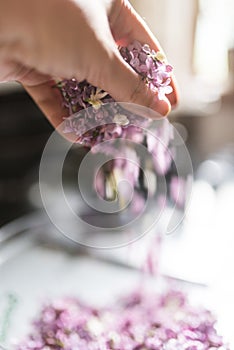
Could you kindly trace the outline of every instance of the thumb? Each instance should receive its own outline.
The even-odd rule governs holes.
[[[127,102],[136,104],[141,105],[147,107],[151,109],[157,113],[150,113],[150,117],[157,119],[168,114],[171,109],[171,105],[169,101],[166,97],[163,99],[158,99],[158,94],[147,86],[140,75],[133,70],[123,59],[120,54],[116,53],[109,64],[110,68],[106,69],[107,73],[103,75],[102,83],[100,87],[109,93],[116,101],[121,102]]]
[[[115,8],[114,6],[110,15],[111,29],[114,39],[120,46],[126,46],[136,40],[143,44],[148,44],[150,48],[156,51],[163,51],[158,41],[149,28],[145,22],[134,9],[131,5],[128,0],[120,0],[115,2]],[[179,96],[177,83],[175,78],[172,73],[170,86],[172,87],[172,92],[166,95],[172,107],[174,107],[178,104]],[[166,107],[165,102],[164,105]]]

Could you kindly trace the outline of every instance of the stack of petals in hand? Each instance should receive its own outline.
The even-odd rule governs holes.
[[[151,186],[153,188],[142,188],[142,181],[139,181],[140,169],[142,166],[142,161],[138,156],[133,143],[143,145],[149,152],[149,160],[143,159],[144,166],[150,163],[150,172],[155,176],[163,176],[167,174],[173,162],[172,155],[173,151],[170,144],[173,139],[173,129],[171,124],[167,120],[156,126],[149,119],[141,117],[129,109],[123,108],[123,104],[118,103],[106,92],[98,88],[93,86],[86,81],[79,82],[75,79],[64,79],[57,84],[58,89],[60,90],[63,97],[64,106],[68,108],[70,116],[64,119],[64,128],[63,132],[66,134],[71,133],[75,136],[76,142],[86,147],[90,148],[93,153],[101,152],[109,155],[121,157],[124,161],[115,160],[111,161],[105,169],[101,169],[96,177],[99,182],[93,185],[106,200],[113,200],[117,191],[116,184],[122,179],[127,179],[135,190],[134,200],[137,205],[133,206],[139,211],[144,203],[144,201],[139,193],[146,192],[148,196],[154,194],[155,189]],[[172,92],[171,81],[172,66],[165,62],[165,58],[161,52],[156,52],[147,45],[142,45],[136,41],[127,47],[120,48],[120,52],[125,61],[140,75],[145,83],[158,94],[160,99]],[[125,174],[131,168],[130,162],[138,165],[138,171],[135,166],[135,174]],[[118,144],[109,143],[103,141],[112,141],[114,140],[120,141]],[[113,191],[107,190],[106,186],[111,183]],[[130,153],[132,155],[132,159],[127,158]],[[121,143],[121,139],[127,141]]]
[[[98,88],[93,86],[86,81],[79,82],[75,79],[68,80],[66,79],[58,83],[58,87],[63,95],[64,100],[64,104],[69,110],[71,116],[65,119],[65,124],[64,133],[75,133],[77,136],[77,142],[89,147],[106,140],[122,137],[123,138],[128,137],[128,129],[133,134],[132,126],[143,125],[147,125],[146,121],[136,117],[136,114],[130,112],[123,108],[106,92]],[[156,52],[150,49],[148,45],[142,45],[136,41],[127,47],[120,48],[120,53],[125,60],[142,78],[149,87],[158,93],[159,98],[163,98],[165,94],[172,93],[172,87],[170,86],[171,78],[172,66],[164,62],[165,58],[161,52]],[[110,104],[107,108],[103,108],[106,104]],[[78,113],[85,109],[85,113]],[[140,131],[136,127],[136,132]],[[97,122],[97,127],[94,126]],[[87,108],[92,106],[94,108]]]
[[[211,313],[205,309],[191,306],[185,295],[181,292],[171,290],[162,294],[143,292],[137,292],[121,300],[113,306],[108,308],[97,309],[85,305],[76,299],[64,299],[55,301],[45,307],[42,311],[40,317],[35,324],[34,333],[24,343],[17,347],[17,350],[42,350],[46,349],[63,350],[166,350],[225,350],[229,349],[217,332],[215,319]]]

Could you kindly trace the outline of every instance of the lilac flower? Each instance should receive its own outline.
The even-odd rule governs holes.
[[[178,207],[183,208],[185,204],[186,200],[186,180],[183,178],[175,176],[173,176],[170,183],[170,193],[172,201],[178,205]]]
[[[136,191],[135,190],[131,204],[131,212],[136,215],[138,215],[142,213],[144,209],[145,205],[145,201],[141,194],[140,194]]]
[[[86,101],[96,109],[99,109],[103,103],[102,100],[102,99],[108,95],[108,93],[102,91],[101,89],[97,88],[96,87],[96,92],[92,91],[89,98],[88,97]]]

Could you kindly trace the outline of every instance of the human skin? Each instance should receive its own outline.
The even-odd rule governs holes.
[[[101,88],[106,91],[116,100],[122,102],[130,102],[142,105],[150,108],[164,116],[168,114],[171,108],[178,103],[178,94],[174,76],[171,83],[174,91],[163,100],[159,100],[156,93],[148,88],[137,73],[123,60],[118,51],[118,45],[127,45],[136,40],[144,44],[147,43],[153,49],[162,51],[158,42],[142,19],[132,7],[128,1],[122,0],[19,0],[0,0],[0,81],[17,81],[21,83],[55,128],[59,125],[68,112],[62,106],[60,92],[52,88],[57,78],[75,78],[80,81],[85,79],[93,85]]]

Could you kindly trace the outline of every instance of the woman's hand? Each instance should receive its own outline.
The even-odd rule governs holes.
[[[75,78],[80,81],[84,79],[108,92],[117,101],[134,103],[149,107],[162,115],[167,115],[172,107],[178,103],[177,90],[174,77],[172,81],[173,91],[165,100],[159,100],[156,94],[148,88],[137,73],[123,60],[118,51],[117,45],[126,45],[136,40],[140,42],[149,44],[152,49],[161,50],[159,44],[144,22],[127,1],[121,0],[97,0],[93,1],[81,0],[2,0],[0,7],[0,81],[10,81],[17,80],[22,84],[51,122],[55,127],[62,122],[62,118],[68,114],[62,106],[60,93],[56,89],[52,89],[54,79],[63,78]]]

